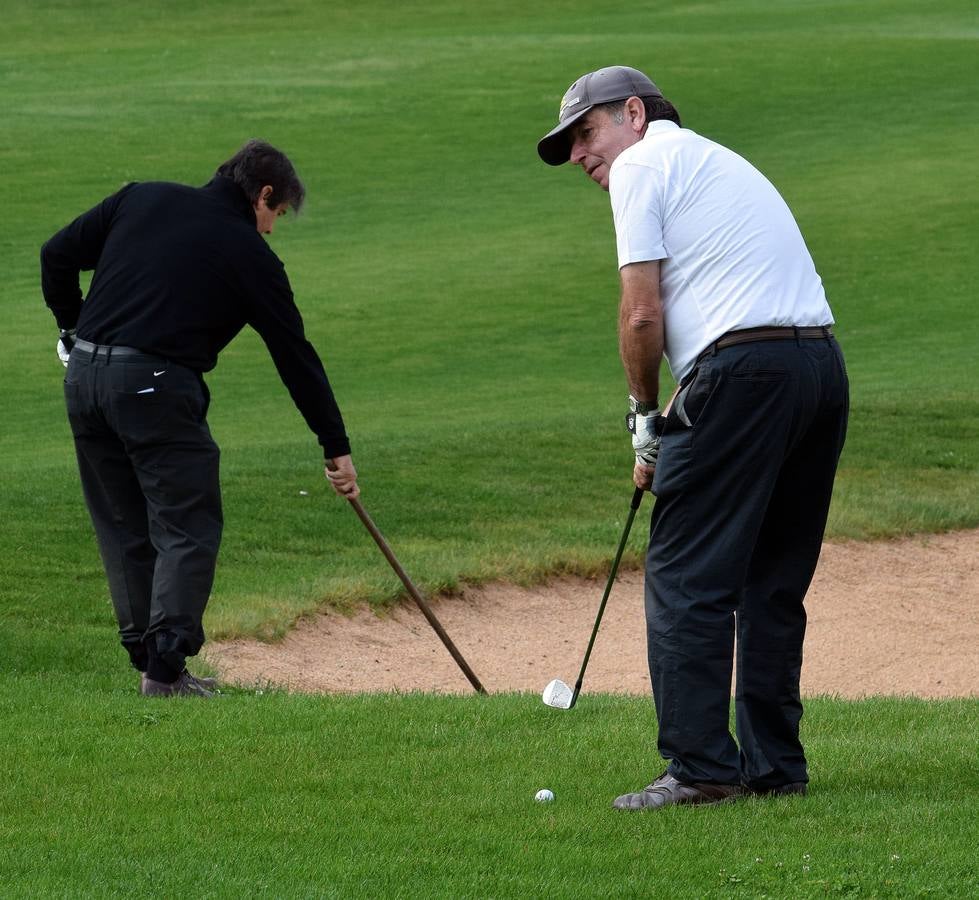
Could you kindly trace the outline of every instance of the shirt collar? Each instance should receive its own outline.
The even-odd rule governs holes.
[[[680,128],[676,123],[670,120],[654,120],[648,124],[646,131],[643,137],[644,140],[652,136]]]
[[[641,139],[631,146],[626,148],[613,162],[610,168],[610,174],[629,159],[631,159],[633,154],[641,152],[636,148],[639,148],[643,141],[653,139],[660,135],[668,133],[679,128],[676,123],[670,120],[655,120],[648,124],[646,131]]]

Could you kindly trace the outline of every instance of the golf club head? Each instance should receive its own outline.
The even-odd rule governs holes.
[[[569,686],[559,679],[554,679],[545,688],[542,695],[543,702],[547,705],[556,708],[563,709],[567,709],[571,708],[573,696],[573,692]]]

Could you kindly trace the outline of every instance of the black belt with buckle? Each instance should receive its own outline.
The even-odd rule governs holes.
[[[154,356],[138,349],[126,346],[108,345],[98,345],[82,339],[76,339],[73,344],[73,347],[90,354],[94,357],[101,354],[107,359],[113,356]]]

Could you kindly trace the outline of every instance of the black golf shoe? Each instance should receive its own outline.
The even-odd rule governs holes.
[[[621,795],[612,804],[614,809],[634,810],[653,809],[676,805],[713,804],[732,802],[746,795],[745,789],[738,785],[732,785],[708,783],[687,784],[679,781],[667,771],[640,792]]]
[[[175,681],[171,683],[158,681],[149,678],[145,673],[141,675],[140,693],[145,696],[163,697],[186,696],[209,698],[215,696],[213,687],[216,683],[214,679],[198,679],[185,669]],[[204,683],[210,681],[210,687]]]
[[[757,796],[787,796],[794,795],[805,796],[807,793],[807,782],[793,782],[767,788],[757,788],[745,787],[750,794]]]
[[[198,677],[189,672],[189,670],[185,670],[190,679],[194,681],[207,690],[212,691],[217,691],[218,683],[218,679],[213,677]],[[141,670],[139,673],[142,679],[146,679],[148,677],[146,672]]]

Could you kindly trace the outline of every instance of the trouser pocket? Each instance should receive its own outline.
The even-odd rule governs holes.
[[[706,408],[716,386],[717,380],[711,367],[706,362],[696,368],[681,385],[667,415],[666,429],[689,428],[694,427]]]

